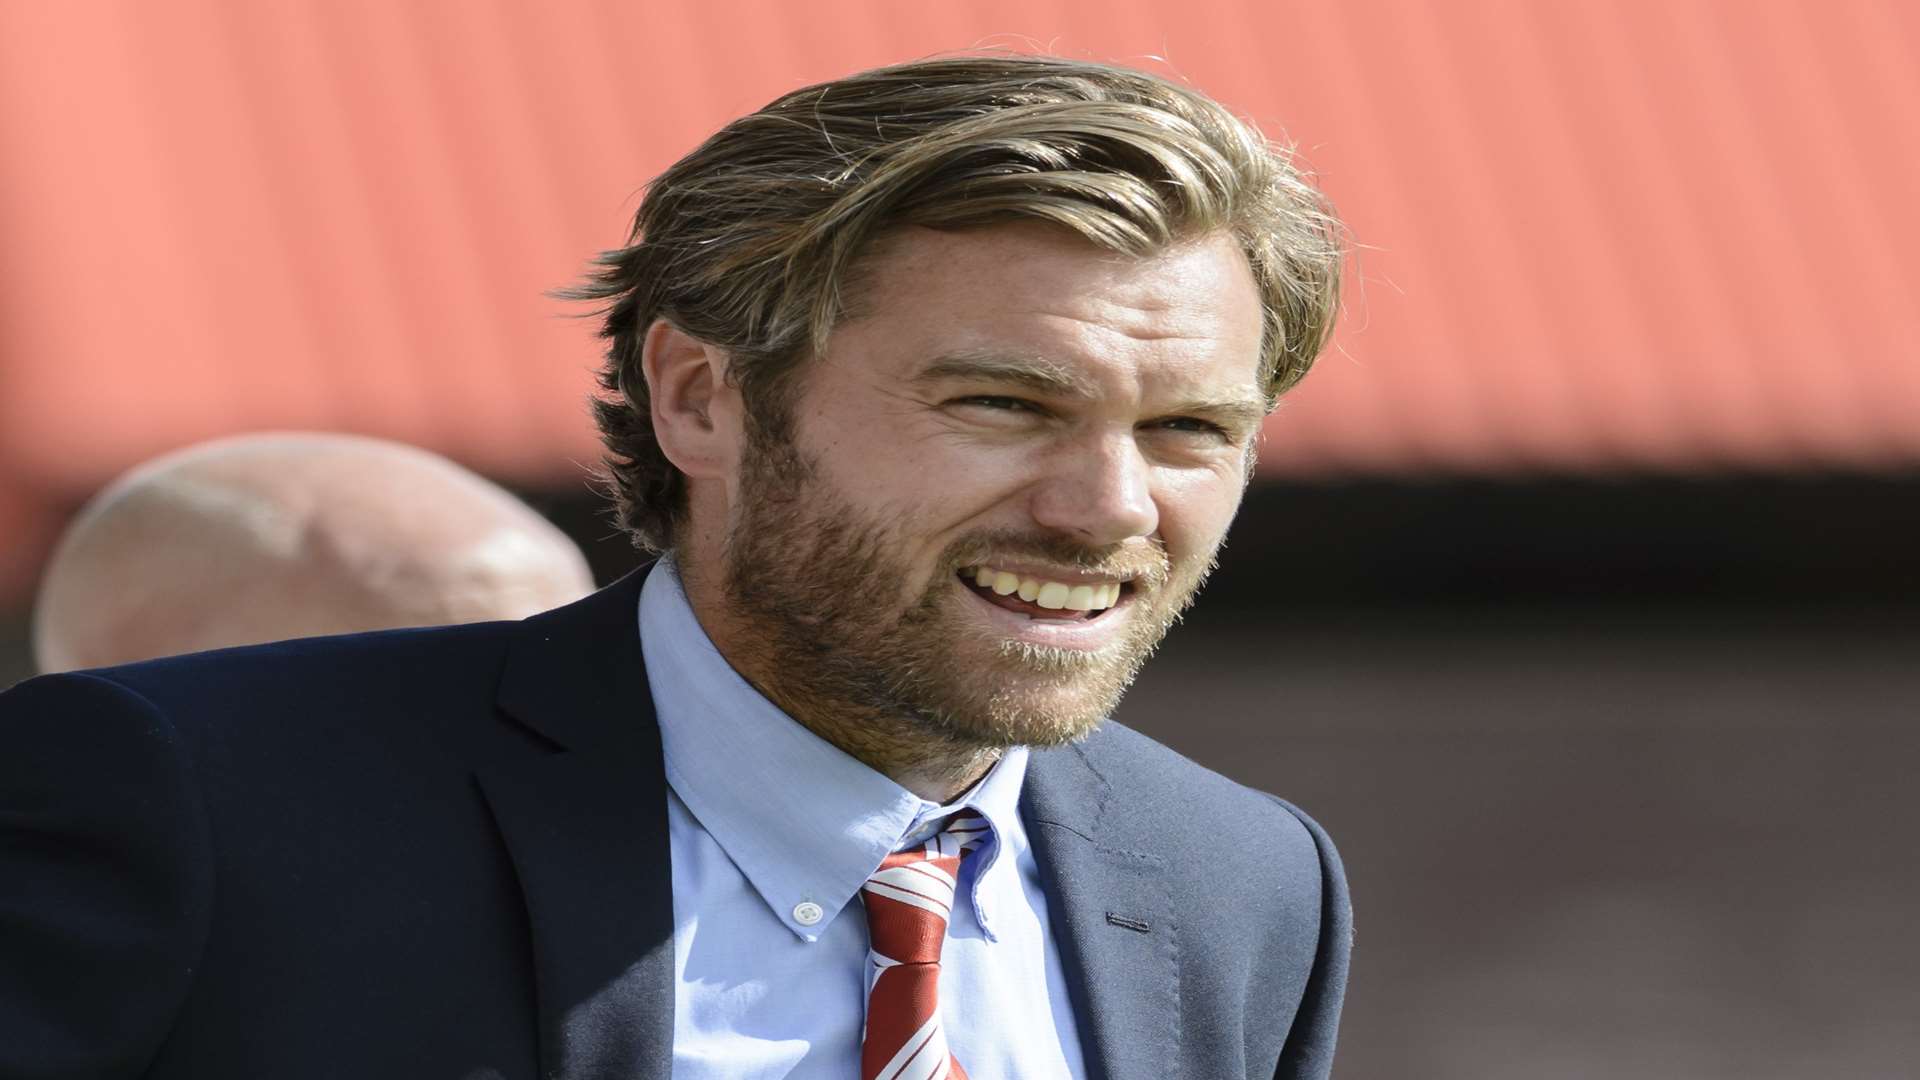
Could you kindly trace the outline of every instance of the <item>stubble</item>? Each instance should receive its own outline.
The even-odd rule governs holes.
[[[907,522],[876,521],[838,494],[797,449],[768,440],[750,448],[722,554],[721,587],[730,618],[743,628],[729,656],[737,670],[784,712],[846,752],[889,776],[912,774],[969,782],[1010,745],[1055,746],[1085,737],[1106,717],[1213,568],[1212,550],[1185,566],[1173,566],[1158,545],[1093,549],[1056,535],[974,534],[953,542],[919,598],[900,608],[899,583],[920,572],[905,562]],[[958,592],[955,572],[990,558],[1015,556],[1134,578],[1139,591],[1125,634],[1109,647],[1088,652],[984,637],[955,608],[974,601]]]

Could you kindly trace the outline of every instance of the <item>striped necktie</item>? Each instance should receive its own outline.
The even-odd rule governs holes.
[[[965,812],[949,819],[940,832],[926,842],[889,855],[860,891],[870,931],[870,983],[861,1064],[861,1080],[966,1080],[966,1073],[950,1052],[941,1024],[938,995],[941,953],[955,896],[956,878],[964,854],[983,842],[989,831],[985,819]]]

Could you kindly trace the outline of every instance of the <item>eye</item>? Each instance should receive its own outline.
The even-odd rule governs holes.
[[[1037,412],[1038,408],[1031,403],[1017,398],[994,395],[976,395],[956,399],[954,404],[974,406],[997,411],[1020,412]]]
[[[1232,441],[1231,433],[1216,423],[1195,417],[1172,417],[1152,422],[1161,429],[1186,434],[1192,434],[1215,437],[1228,441]]]

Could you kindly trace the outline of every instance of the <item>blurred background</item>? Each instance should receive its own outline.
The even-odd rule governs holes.
[[[1344,324],[1331,351],[1271,420],[1257,480],[1210,593],[1125,704],[1120,717],[1237,779],[1287,795],[1325,823],[1343,848],[1357,901],[1357,948],[1338,1073],[1347,1077],[1914,1077],[1920,1056],[1920,800],[1909,784],[1920,747],[1920,6],[1888,0],[1342,2],[583,3],[183,0],[165,5],[0,3],[0,686],[28,675],[27,614],[50,544],[87,496],[135,462],[218,434],[286,428],[364,432],[436,449],[512,487],[581,541],[603,582],[636,563],[584,479],[597,448],[584,404],[598,355],[589,324],[545,292],[576,280],[591,253],[620,244],[646,180],[725,121],[797,86],[891,61],[984,45],[1118,61],[1189,80],[1297,147],[1349,224],[1356,247]]]

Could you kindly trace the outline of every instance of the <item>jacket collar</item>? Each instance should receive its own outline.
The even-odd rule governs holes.
[[[523,621],[506,658],[495,702],[502,712],[541,740],[528,754],[479,771],[480,784],[510,854],[525,899],[533,954],[542,1076],[566,1079],[669,1076],[671,1069],[674,987],[670,864],[661,752],[633,616],[644,569],[585,599]]]
[[[650,567],[640,568],[577,602],[527,618],[520,623],[502,673],[496,704],[512,718],[564,750],[587,749],[607,744],[657,738],[639,641],[633,619],[640,591]]]
[[[1083,743],[1032,753],[1021,807],[1047,897],[1049,921],[1061,952],[1089,1076],[1101,1080],[1178,1076],[1181,1047],[1179,944],[1165,858],[1150,835],[1135,827],[1126,799],[1147,793],[1117,789],[1105,766],[1111,735],[1098,730]]]

